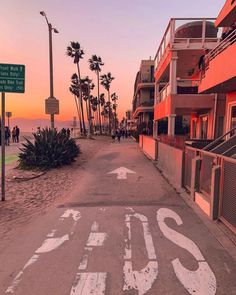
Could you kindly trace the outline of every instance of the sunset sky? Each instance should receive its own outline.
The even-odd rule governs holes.
[[[0,37],[1,42],[0,49],[0,63],[17,63],[26,65],[26,94],[6,94],[6,111],[12,111],[14,117],[35,118],[49,118],[44,113],[44,99],[49,96],[48,34],[48,30],[45,19],[38,12],[44,9],[50,22],[61,32],[53,35],[54,61],[54,81],[55,95],[60,101],[60,115],[56,116],[56,120],[71,120],[76,114],[74,102],[72,97],[68,90],[71,74],[77,70],[71,59],[66,56],[66,48],[70,41],[79,41],[86,54],[81,62],[82,75],[88,75],[96,81],[94,73],[89,70],[87,61],[93,53],[101,56],[105,64],[102,73],[110,71],[116,78],[112,84],[111,91],[117,93],[119,97],[119,114],[121,118],[126,110],[130,108],[133,94],[133,87],[135,76],[140,64],[140,60],[155,56],[157,48],[170,17],[216,17],[225,0],[171,0],[167,1],[153,0],[92,0],[88,1],[70,0],[1,0]]]

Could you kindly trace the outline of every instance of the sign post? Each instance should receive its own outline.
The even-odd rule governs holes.
[[[2,99],[1,101],[2,105],[2,109],[1,120],[2,118],[1,125],[1,200],[4,201],[5,201],[5,94],[6,93],[2,92]]]
[[[12,116],[12,112],[6,112],[6,116],[8,119],[8,126],[10,130],[10,117]]]
[[[11,93],[24,93],[25,89],[25,66],[23,65],[9,64],[0,64],[0,92],[2,92],[1,102],[2,106],[1,119],[1,200],[5,202],[5,94],[6,92]]]

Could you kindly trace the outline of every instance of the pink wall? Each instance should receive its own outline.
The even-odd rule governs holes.
[[[236,6],[236,2],[235,1],[232,5],[232,0],[226,0],[226,1],[215,22],[215,25],[218,26],[229,26],[232,24],[232,20],[235,20],[236,16],[236,9],[235,11]]]
[[[157,142],[153,137],[147,136],[143,136],[143,146],[142,146],[144,153],[146,153],[151,159],[156,160],[157,158]]]
[[[236,76],[236,59],[234,58],[236,55],[236,43],[234,43],[217,56],[212,60],[211,60],[209,64],[209,68],[206,72],[205,77],[203,78],[199,87],[199,93],[206,91]]]

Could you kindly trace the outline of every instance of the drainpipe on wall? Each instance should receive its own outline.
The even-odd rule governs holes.
[[[215,101],[214,106],[213,121],[213,139],[216,139],[216,131],[217,119],[216,121],[217,113],[218,98],[218,94],[215,94]]]

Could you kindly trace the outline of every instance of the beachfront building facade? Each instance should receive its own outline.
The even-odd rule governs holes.
[[[132,119],[134,120],[136,128],[139,134],[152,134],[153,128],[153,117],[154,95],[154,60],[148,59],[150,60],[141,60],[140,68],[136,76],[134,87],[134,92],[132,104],[133,106],[132,115]]]
[[[215,26],[220,30],[222,27],[223,33],[221,42],[211,51],[206,56],[207,63],[199,86],[199,93],[203,94],[214,93],[221,93],[226,94],[225,121],[224,119],[224,133],[228,132],[236,127],[236,58],[235,60],[236,52],[236,1],[227,0],[218,17],[215,22]]]
[[[216,135],[216,122],[218,117],[224,116],[224,107],[225,101],[224,96],[217,96],[212,92],[199,94],[198,90],[201,72],[201,60],[207,50],[211,50],[218,45],[220,38],[220,31],[215,27],[214,23],[215,19],[182,19],[176,18],[170,20],[155,57],[155,94],[154,117],[154,138],[157,138],[160,134],[165,134],[170,137],[177,135],[183,135],[188,138],[201,139],[213,139]]]

